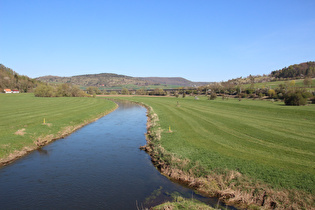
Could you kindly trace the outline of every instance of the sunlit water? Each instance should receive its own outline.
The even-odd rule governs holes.
[[[139,146],[146,144],[144,133],[146,132],[146,109],[138,105],[127,103],[119,103],[119,108],[108,115],[86,126],[67,137],[54,142],[5,167],[0,169],[0,209],[118,209],[134,209],[153,206],[171,199],[172,195],[177,194],[189,198],[193,197],[213,206],[217,205],[217,200],[207,198],[197,195],[191,190],[169,180],[160,174],[151,163],[150,156],[143,151],[139,150]]]

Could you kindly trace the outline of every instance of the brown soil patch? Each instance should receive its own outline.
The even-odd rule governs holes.
[[[10,144],[2,144],[4,145],[0,145],[0,148],[3,148],[4,149],[10,146]]]
[[[23,128],[15,132],[15,136],[16,135],[25,136],[23,135],[27,132],[25,132],[25,128]]]
[[[49,127],[53,126],[52,125],[52,123],[43,123],[43,125],[45,125]]]

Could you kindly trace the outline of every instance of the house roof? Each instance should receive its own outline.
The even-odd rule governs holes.
[[[4,89],[4,91],[9,92],[12,90],[10,89]]]

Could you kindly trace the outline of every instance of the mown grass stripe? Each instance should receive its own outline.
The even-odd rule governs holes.
[[[34,141],[41,136],[52,135],[56,136],[58,132],[59,132],[68,126],[73,126],[81,124],[87,120],[91,120],[112,109],[116,106],[113,102],[97,98],[38,98],[31,94],[0,94],[0,103],[1,107],[0,112],[0,158],[4,157],[15,150],[19,150],[26,146],[34,146]],[[15,132],[21,129],[25,129],[25,133],[23,136],[15,135]],[[44,117],[47,124],[43,125]]]
[[[159,116],[161,126],[164,130],[161,140],[161,145],[168,151],[182,158],[187,158],[193,163],[198,161],[209,171],[214,170],[218,171],[226,169],[238,171],[251,177],[268,183],[275,187],[300,189],[310,192],[315,192],[315,105],[300,107],[291,107],[283,106],[276,102],[272,103],[267,101],[253,100],[244,100],[240,101],[231,99],[227,101],[219,99],[210,102],[201,96],[199,101],[192,98],[160,98],[134,97],[129,99],[149,104]],[[174,133],[166,133],[170,125]]]

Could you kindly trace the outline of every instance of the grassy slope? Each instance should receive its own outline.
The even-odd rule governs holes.
[[[34,141],[40,137],[44,137],[51,134],[55,136],[61,131],[70,126],[76,126],[101,116],[115,108],[116,105],[113,102],[102,99],[94,98],[44,98],[36,97],[32,94],[0,94],[0,159],[5,157],[9,154],[16,150],[21,150],[26,146],[31,147],[35,146]],[[19,135],[15,135],[15,132],[24,128],[26,133],[23,136]],[[44,117],[47,124],[43,125]]]
[[[197,161],[209,171],[214,170],[221,172],[225,169],[235,170],[250,177],[269,183],[275,188],[300,189],[313,194],[315,193],[315,109],[315,105],[297,107],[285,106],[281,103],[273,103],[266,101],[241,100],[241,102],[231,99],[227,101],[218,100],[210,101],[204,98],[197,100],[190,98],[181,99],[171,98],[161,98],[135,97],[131,100],[144,102],[152,107],[159,117],[161,126],[164,130],[161,140],[161,145],[168,151],[182,158],[190,158],[192,165]],[[171,126],[172,133],[167,133],[169,126]],[[177,108],[177,100],[180,106]]]
[[[275,88],[279,87],[280,84],[285,84],[285,82],[289,82],[293,80],[288,80],[290,81],[277,81],[271,82],[259,83],[255,83],[255,88],[268,88],[275,89]],[[304,82],[303,84],[304,79],[297,79],[299,80],[294,80],[295,82],[295,86],[298,87],[305,87]],[[313,78],[312,81],[312,88],[315,84],[315,78]],[[250,87],[250,84],[248,84],[244,85],[245,89],[247,87]]]
[[[213,210],[215,209],[203,203],[196,200],[189,199],[185,199],[181,197],[176,197],[174,202],[167,202],[160,205],[156,206],[151,209],[156,210],[160,210],[169,209],[176,210],[181,209],[200,210],[200,209],[205,210]]]

